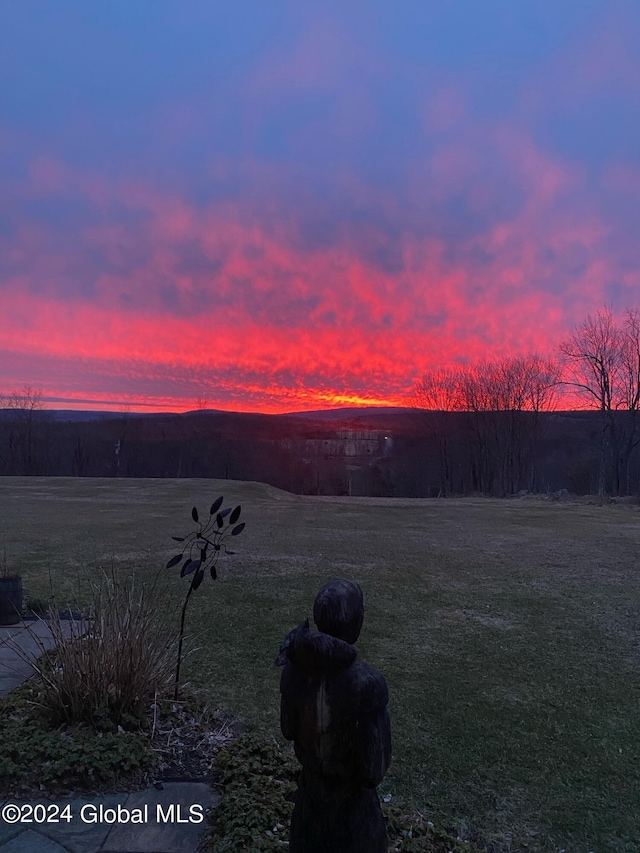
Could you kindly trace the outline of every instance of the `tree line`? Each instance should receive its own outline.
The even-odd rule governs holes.
[[[579,324],[558,347],[557,356],[524,355],[485,360],[451,369],[425,372],[413,388],[414,409],[408,413],[382,416],[365,410],[354,420],[320,422],[292,417],[211,413],[199,405],[194,413],[141,416],[124,413],[90,421],[65,421],[46,409],[40,391],[29,386],[0,399],[0,475],[41,475],[119,477],[201,477],[260,480],[297,493],[383,495],[416,497],[475,493],[505,496],[519,491],[542,492],[563,487],[575,492],[620,495],[640,494],[640,309],[627,309],[618,321],[607,306]],[[358,461],[325,448],[340,446],[339,430],[344,427],[392,433],[393,450]],[[569,400],[575,411],[560,415]]]
[[[640,482],[632,477],[640,440],[640,309],[628,308],[617,322],[609,305],[602,309],[586,317],[559,346],[557,357],[543,357],[536,354],[487,360],[451,369],[425,372],[416,382],[413,393],[413,404],[426,413],[426,426],[439,451],[440,493],[449,494],[471,489],[482,493],[507,495],[523,489],[540,491],[537,473],[538,449],[548,420],[540,417],[541,413],[554,411],[560,402],[567,400],[598,412],[598,429],[595,441],[598,450],[597,493],[621,495],[640,492]],[[444,413],[464,413],[465,453],[462,461],[460,445],[453,449]]]

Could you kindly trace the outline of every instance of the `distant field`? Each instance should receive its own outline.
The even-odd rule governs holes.
[[[278,733],[279,671],[272,666],[281,638],[310,611],[316,591],[332,575],[357,579],[365,593],[366,615],[359,650],[388,677],[395,756],[382,790],[406,797],[423,812],[470,835],[477,832],[504,851],[640,851],[640,508],[583,506],[530,499],[408,500],[295,496],[261,484],[228,481],[0,478],[0,549],[22,566],[27,593],[46,596],[50,574],[59,602],[85,595],[86,577],[113,562],[117,570],[151,578],[174,551],[170,537],[190,529],[192,505],[204,510],[221,493],[226,504],[242,502],[247,528],[234,544],[238,555],[221,560],[218,582],[207,579],[194,598],[189,624],[199,650],[189,658],[184,676],[207,689],[221,706],[273,733]],[[175,570],[162,570],[175,602],[186,589]]]

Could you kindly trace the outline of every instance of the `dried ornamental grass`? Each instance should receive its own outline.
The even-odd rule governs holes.
[[[99,726],[132,728],[140,725],[149,706],[156,696],[164,694],[171,681],[176,658],[176,638],[173,632],[167,634],[165,614],[156,584],[137,586],[133,579],[122,581],[105,575],[100,585],[93,588],[91,616],[66,621],[51,607],[45,620],[56,645],[55,654],[44,654],[38,660],[30,662],[43,682],[42,700],[55,722],[65,723],[86,722]],[[33,634],[41,650],[45,651],[42,641]]]

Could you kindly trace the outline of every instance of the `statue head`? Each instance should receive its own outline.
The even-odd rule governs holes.
[[[362,626],[364,615],[364,603],[362,591],[357,583],[342,579],[332,579],[324,585],[315,599],[313,611],[314,620],[319,630],[325,633],[351,644],[357,640]]]

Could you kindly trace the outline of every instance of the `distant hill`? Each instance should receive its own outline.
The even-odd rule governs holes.
[[[250,415],[264,417],[316,419],[327,420],[344,420],[375,415],[398,415],[415,412],[415,409],[408,407],[393,407],[372,406],[368,407],[348,407],[333,409],[281,413],[277,415],[268,415],[238,411],[221,410],[213,408],[190,410],[182,413],[164,412],[122,412],[91,410],[46,409],[47,414],[57,421],[82,422],[123,418],[160,417],[164,418],[179,415],[189,416],[206,414],[235,416]]]
[[[75,423],[115,419],[125,417],[124,413],[120,412],[106,411],[74,410],[68,410],[46,409],[47,415],[56,421],[63,422],[73,422]],[[127,413],[126,417],[149,417],[144,413]]]
[[[350,419],[358,417],[368,417],[372,415],[379,415],[416,413],[414,407],[397,407],[369,406],[367,407],[348,407],[333,409],[285,413],[285,416],[307,418],[329,419],[333,420]]]

